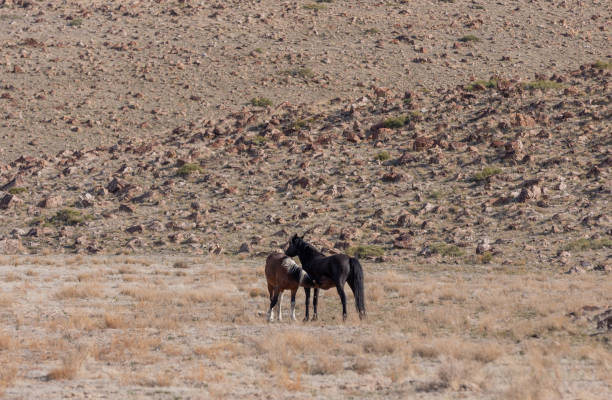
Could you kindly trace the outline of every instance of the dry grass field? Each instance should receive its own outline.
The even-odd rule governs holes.
[[[612,281],[598,274],[566,275],[551,271],[498,266],[365,264],[368,319],[360,323],[352,306],[347,323],[341,323],[339,299],[334,291],[322,292],[319,322],[288,322],[288,300],[285,296],[284,321],[268,324],[265,319],[268,303],[263,274],[263,259],[102,256],[4,256],[0,258],[0,384],[3,399],[126,398],[182,399],[219,398],[362,398],[609,399],[612,394],[612,357],[609,333],[599,331],[592,317],[612,303]],[[298,317],[301,321],[304,295],[300,291]]]

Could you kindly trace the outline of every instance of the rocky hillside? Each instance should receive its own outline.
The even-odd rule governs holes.
[[[370,259],[424,262],[433,256],[447,262],[550,267],[575,271],[611,268],[612,220],[610,215],[612,147],[611,65],[600,62],[561,74],[537,74],[529,81],[497,76],[489,80],[467,82],[453,89],[407,91],[374,86],[368,95],[346,102],[338,99],[312,105],[268,105],[265,99],[218,119],[196,117],[159,134],[117,139],[114,144],[61,152],[53,156],[24,155],[0,163],[0,252],[162,253],[166,252],[256,254],[278,248],[296,231],[328,252],[347,251]]]

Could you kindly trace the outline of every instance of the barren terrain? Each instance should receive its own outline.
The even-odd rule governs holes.
[[[306,398],[397,398],[606,399],[612,397],[611,315],[612,218],[610,214],[612,149],[612,8],[607,1],[305,1],[106,1],[52,2],[0,0],[0,287],[0,366],[0,393],[7,398]],[[360,257],[366,272],[367,321],[340,323],[337,294],[325,292],[319,323],[264,323],[267,300],[263,272],[264,255],[283,247],[292,233],[300,233],[325,253],[344,252]],[[303,314],[302,292],[297,313]]]

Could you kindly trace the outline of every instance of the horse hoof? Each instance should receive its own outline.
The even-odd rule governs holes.
[[[310,320],[308,318],[304,318],[303,321],[303,322],[307,322]]]

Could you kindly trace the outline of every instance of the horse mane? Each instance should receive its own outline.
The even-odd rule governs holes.
[[[287,274],[293,279],[298,282],[300,282],[300,280],[302,273],[303,269],[289,257],[285,257],[282,262],[282,265],[287,268]],[[306,271],[303,272],[306,273]]]
[[[309,243],[305,241],[301,238],[297,238],[299,239],[298,244],[298,246],[302,248],[303,250],[312,252],[313,253],[316,255],[322,255],[322,253]]]

